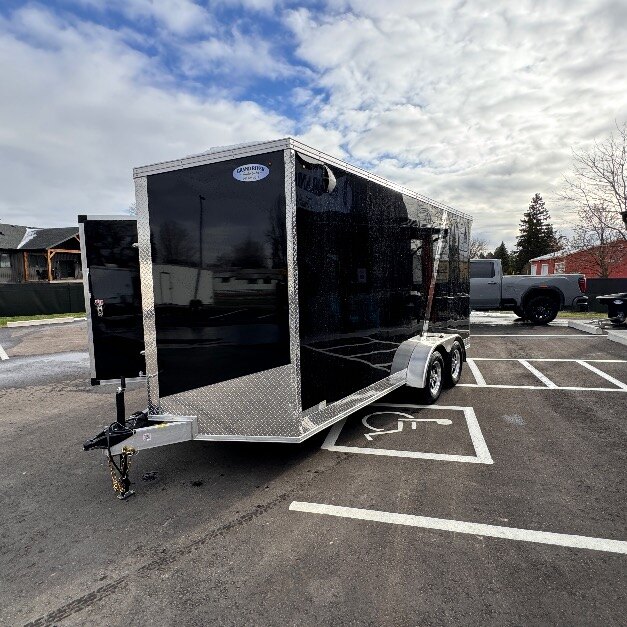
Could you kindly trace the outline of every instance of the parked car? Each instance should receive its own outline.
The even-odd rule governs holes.
[[[553,320],[561,309],[584,310],[587,305],[585,274],[563,274],[547,276],[520,275],[504,276],[500,259],[487,259],[485,260],[470,260],[470,305],[472,310],[501,310],[512,311],[520,317],[536,324],[547,324]]]

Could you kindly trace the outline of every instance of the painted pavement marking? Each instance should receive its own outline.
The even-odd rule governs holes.
[[[486,382],[484,378],[479,369],[475,363],[474,359],[470,358],[467,358],[467,363],[475,379],[478,386],[486,386]]]
[[[522,365],[541,381],[545,384],[547,388],[556,389],[558,386],[541,372],[538,370],[527,361],[523,359],[518,359],[519,363]]]
[[[550,338],[575,339],[606,339],[606,336],[598,335],[581,335],[559,334],[472,334],[472,340],[483,337],[497,337],[518,338],[523,337],[539,339]]]
[[[371,407],[384,407],[388,408],[446,410],[462,411],[465,417],[470,436],[476,455],[457,455],[386,449],[346,446],[335,444],[347,420],[347,417],[336,423],[329,432],[321,448],[330,451],[393,457],[442,461],[452,461],[466,463],[494,464],[477,420],[473,407],[433,405],[400,404],[390,403],[371,403]]]
[[[3,347],[0,344],[0,360],[8,360],[9,358],[9,357]]]
[[[288,510],[308,513],[407,526],[498,538],[519,541],[623,554],[627,554],[627,542],[618,540],[516,528],[421,516],[365,509],[307,502],[293,501]]]
[[[617,379],[595,367],[583,360],[577,360],[577,363],[598,375],[617,386],[621,389],[627,391],[627,385]]]
[[[542,389],[550,389],[572,391],[595,391],[600,392],[627,391],[627,384],[615,378],[592,365],[592,363],[627,363],[627,360],[617,359],[589,359],[585,360],[554,358],[530,358],[526,359],[512,358],[500,358],[475,357],[467,359],[468,365],[477,383],[460,383],[456,385],[463,387],[481,387],[507,389],[527,389],[531,390]],[[616,387],[559,386],[529,362],[549,363],[553,362],[564,363],[576,363],[586,368],[616,386]],[[487,384],[476,362],[484,362],[509,361],[520,363],[545,385],[492,384]]]
[[[561,358],[526,358],[526,361],[531,362],[578,362],[581,360]],[[619,359],[587,359],[584,361],[591,363],[627,363],[627,360]],[[480,357],[473,357],[473,361],[519,361],[519,358],[502,358]]]
[[[493,384],[479,385],[475,383],[458,383],[456,387],[488,388],[509,389],[542,390],[553,389],[557,391],[582,391],[605,392],[625,392],[627,391],[620,388],[578,387],[574,386],[558,387],[550,388],[546,386],[519,385],[497,384]]]

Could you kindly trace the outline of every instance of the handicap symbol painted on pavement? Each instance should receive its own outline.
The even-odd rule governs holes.
[[[405,423],[411,423],[411,428],[415,430],[418,422],[432,422],[441,425],[451,425],[452,421],[449,419],[421,419],[402,412],[390,411],[385,411],[381,412],[375,412],[363,417],[362,422],[372,433],[365,433],[365,438],[370,441],[372,441],[374,436],[402,432]],[[397,429],[387,430],[377,428],[368,423],[368,419],[378,415],[388,415],[391,414],[404,417],[397,420]]]

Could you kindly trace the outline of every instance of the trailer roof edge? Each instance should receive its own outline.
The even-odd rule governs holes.
[[[341,168],[348,172],[355,174],[399,192],[432,205],[438,208],[455,214],[471,221],[473,217],[469,214],[433,199],[404,186],[316,149],[290,137],[277,140],[258,142],[219,147],[206,152],[178,159],[151,164],[133,169],[133,178],[139,178],[155,174],[213,163],[229,159],[251,156],[270,151],[277,150],[293,149],[331,165]]]

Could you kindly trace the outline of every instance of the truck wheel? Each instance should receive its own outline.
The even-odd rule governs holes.
[[[449,358],[447,361],[447,367],[445,370],[444,382],[447,387],[453,387],[458,383],[461,377],[463,364],[463,350],[459,341],[455,341],[452,346],[449,354]]]
[[[428,404],[435,403],[439,397],[443,386],[444,364],[443,358],[439,352],[434,351],[431,356],[427,368],[425,386],[422,395],[424,401]]]
[[[546,325],[556,318],[559,309],[559,304],[555,299],[545,296],[536,296],[529,301],[526,306],[524,312],[526,318],[535,324]]]
[[[525,319],[525,314],[522,308],[517,306],[513,308],[513,313],[523,320]]]

